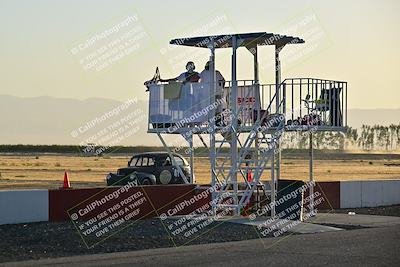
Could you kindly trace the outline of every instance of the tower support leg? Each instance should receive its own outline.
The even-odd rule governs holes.
[[[276,213],[276,208],[275,210],[276,202],[276,185],[275,166],[275,152],[272,153],[271,162],[271,204],[272,202],[271,209],[271,216],[272,218],[275,217]]]
[[[178,164],[175,159],[175,158],[172,153],[170,149],[166,143],[160,132],[157,132],[157,136],[158,136],[160,140],[172,161],[172,165],[175,167],[185,184],[188,184],[189,182],[183,172],[181,167]]]
[[[314,154],[313,151],[313,135],[312,131],[310,131],[309,136],[309,181],[310,185],[309,189],[310,199],[310,214],[314,214],[314,180],[313,161]]]
[[[190,167],[190,184],[193,184],[194,182],[194,151],[193,138],[193,134],[192,132],[188,138],[189,147],[190,163],[189,161]]]
[[[237,151],[238,145],[237,147],[238,138],[237,134],[238,130],[238,126],[237,109],[236,105],[237,99],[237,48],[238,46],[237,41],[237,37],[233,35],[232,42],[232,75],[231,98],[232,119],[231,136],[231,163],[232,169],[231,167],[232,172],[229,174],[233,188],[233,199],[234,205],[238,205],[239,202],[238,197],[238,183],[237,179],[238,171],[238,160],[237,156],[238,150]],[[234,210],[234,215],[240,215],[240,207],[237,207],[235,211]]]

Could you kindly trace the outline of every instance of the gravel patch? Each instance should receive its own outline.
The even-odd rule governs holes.
[[[131,225],[109,238],[91,248],[87,248],[78,232],[71,222],[53,223],[45,222],[24,224],[4,225],[0,225],[0,262],[19,261],[24,260],[60,257],[89,254],[120,252],[187,245],[216,243],[254,239],[259,238],[259,235],[253,226],[231,223],[227,221],[221,222],[213,222],[207,226],[199,233],[189,240],[181,235],[173,236],[170,231],[167,231],[165,225],[176,220],[168,220],[163,223],[158,218],[139,221]],[[341,209],[330,211],[330,213],[343,213],[354,212],[357,214],[368,214],[373,215],[396,216],[400,217],[400,205],[373,208]],[[327,225],[349,230],[360,229],[360,227],[356,227],[339,225]]]

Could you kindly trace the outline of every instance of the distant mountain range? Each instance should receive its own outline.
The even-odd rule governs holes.
[[[1,120],[0,143],[5,144],[65,144],[98,143],[100,139],[105,140],[103,145],[108,145],[117,136],[111,137],[114,132],[120,128],[115,123],[121,120],[125,122],[133,121],[138,115],[130,116],[128,115],[142,109],[142,112],[146,117],[140,121],[135,122],[125,133],[134,129],[138,131],[123,139],[116,145],[134,145],[144,144],[161,145],[155,136],[147,134],[147,106],[144,101],[138,101],[123,109],[123,102],[107,99],[92,98],[83,100],[59,98],[47,97],[36,97],[24,98],[4,95],[0,95],[0,108]],[[120,111],[116,115],[115,109]],[[115,114],[107,114],[113,111]]]
[[[101,139],[104,145],[112,145],[110,140],[122,139],[116,145],[142,145],[157,146],[162,144],[154,134],[147,134],[147,121],[148,105],[146,101],[138,101],[132,100],[126,104],[110,99],[91,98],[83,100],[47,97],[19,97],[4,95],[0,95],[0,127],[0,144],[77,144],[90,142],[98,144]],[[354,128],[360,128],[362,124],[375,125],[373,124],[388,125],[392,123],[400,124],[400,108],[398,109],[349,109],[348,114],[348,124]],[[128,124],[131,122],[130,127],[122,131],[120,126]],[[120,131],[117,135],[113,136],[116,131]]]

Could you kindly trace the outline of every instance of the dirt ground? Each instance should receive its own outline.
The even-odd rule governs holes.
[[[127,165],[130,155],[111,155],[103,157],[83,157],[76,155],[49,155],[27,155],[1,154],[0,159],[0,189],[47,188],[59,188],[62,184],[64,171],[68,171],[71,184],[74,187],[104,186],[106,174]],[[314,176],[316,181],[353,180],[384,179],[400,179],[400,154],[369,153],[317,152],[315,153],[314,168]],[[306,152],[285,152],[282,157],[282,179],[297,179],[308,180],[309,163]],[[202,184],[210,183],[210,166],[208,157],[195,157],[195,174],[197,183]],[[268,180],[268,170],[263,174],[263,180]]]

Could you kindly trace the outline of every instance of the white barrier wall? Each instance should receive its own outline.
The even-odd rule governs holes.
[[[361,181],[356,181],[354,182],[340,182],[340,207],[343,208],[352,208],[361,207],[362,205],[362,198]]]
[[[15,190],[11,191],[0,191],[0,224],[7,224],[22,223],[31,222],[48,221],[49,215],[48,209],[49,205],[49,197],[48,190]]]
[[[400,180],[378,180],[374,181],[342,181],[340,184],[340,204],[341,208],[373,207],[379,206],[399,204],[400,202]]]

